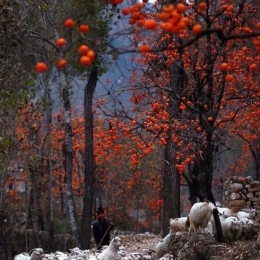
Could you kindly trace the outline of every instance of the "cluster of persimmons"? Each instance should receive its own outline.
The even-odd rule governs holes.
[[[95,54],[94,50],[90,49],[88,45],[84,44],[81,44],[78,49],[78,52],[80,56],[79,61],[82,66],[90,66],[94,60],[95,58]],[[36,70],[39,74],[40,73],[46,72],[48,67],[46,63],[44,62],[38,62],[36,65]],[[57,39],[56,40],[55,44],[58,49],[60,49],[66,46],[67,42],[66,38],[61,37]],[[64,27],[68,29],[72,29],[75,25],[75,21],[71,18],[69,18],[64,21]],[[79,32],[83,34],[85,34],[89,32],[90,28],[88,24],[80,24],[78,28]],[[67,60],[65,58],[61,58],[57,61],[57,65],[56,63],[58,69],[63,69],[65,68],[67,64]]]
[[[205,25],[197,19],[197,15],[205,16],[205,13],[209,10],[208,1],[202,1],[196,6],[186,5],[182,3],[172,4],[167,4],[159,8],[155,2],[152,12],[147,13],[146,5],[148,1],[144,0],[142,1],[121,9],[122,14],[128,17],[129,24],[137,28],[144,29],[151,32],[156,31],[163,32],[161,42],[170,40],[170,34],[177,34],[182,39],[190,37],[196,37],[199,41],[199,35],[206,31]],[[252,74],[258,70],[258,65],[259,59],[247,57],[243,60],[244,64],[242,69],[242,61],[239,66],[234,64],[239,55],[247,55],[248,51],[248,47],[244,46],[240,50],[236,50],[236,53],[229,52],[225,59],[217,59],[216,64],[214,77],[220,75],[216,82],[219,83],[222,76],[228,86],[227,94],[234,92],[236,77],[241,69]],[[147,112],[146,117],[145,125],[148,130],[155,132],[161,145],[166,145],[167,140],[167,131],[169,128],[169,115],[167,111],[168,100],[164,100],[165,102],[163,107],[158,101],[151,102],[151,109]],[[148,60],[155,60],[158,56],[159,51],[165,51],[168,58],[166,62],[166,67],[175,58],[177,52],[173,44],[167,46],[168,50],[153,50],[153,46],[160,47],[160,44],[149,44],[149,37],[147,37],[147,43],[139,45],[139,51],[144,55],[140,60],[144,65],[148,65]],[[138,150],[132,150],[131,160],[133,165],[138,166],[143,154],[149,154],[153,149],[153,143],[148,141],[146,144],[138,144]],[[80,55],[80,63],[84,66],[90,65],[96,54],[85,45],[81,45],[78,50]],[[235,10],[231,1],[226,1],[225,5],[222,0],[220,9],[222,13],[228,17],[233,15]],[[189,106],[194,106],[192,101],[184,97],[180,103],[179,108],[181,112],[187,111]],[[190,142],[185,143],[174,133],[171,138],[178,148],[184,145],[188,148],[192,145]],[[191,156],[187,156],[186,159],[181,160],[175,165],[181,173],[185,168],[185,164],[191,162]],[[120,125],[125,137],[131,136],[131,128],[126,124],[121,123]],[[189,70],[190,62],[189,54],[184,53],[182,57],[185,69]],[[240,29],[239,33],[244,34],[248,34],[252,32],[251,28],[242,25],[236,27]],[[196,132],[203,133],[203,129],[200,125],[199,120],[194,119],[193,126]],[[260,38],[255,37],[252,43],[256,51],[260,49]],[[56,47],[62,48],[66,43],[66,39],[61,38],[56,41]],[[72,28],[75,23],[72,19],[67,19],[64,24],[66,28]],[[185,123],[180,124],[176,120],[175,125],[181,130],[189,126]],[[87,33],[89,28],[86,24],[79,27],[80,32]],[[215,122],[214,116],[210,115],[206,119],[212,126]],[[219,108],[221,112],[227,106],[224,97]],[[225,112],[224,121],[232,118],[233,114],[230,112]],[[58,63],[58,68],[63,68],[66,64],[66,60],[62,59]],[[104,1],[104,3],[116,5],[124,1]],[[207,70],[198,62],[197,69],[203,71]],[[134,128],[138,123],[138,119],[134,119],[131,126]],[[260,23],[255,22],[254,28],[259,31],[260,27]],[[132,99],[133,103],[137,102],[137,93]],[[252,76],[248,73],[248,82],[252,82]],[[176,158],[182,158],[184,152],[180,152]],[[133,136],[132,141],[137,142],[138,137]],[[142,34],[142,38],[138,43],[146,41]],[[161,134],[159,129],[166,129]],[[111,143],[113,138],[108,139],[108,143]],[[118,151],[122,146],[116,146]],[[236,23],[241,22],[237,17]],[[160,82],[161,88],[165,83]],[[189,11],[188,8],[193,8],[193,11]],[[207,105],[204,105],[204,109],[207,110]],[[243,40],[238,43],[243,45]],[[201,74],[202,79],[206,74]],[[40,72],[46,71],[46,67]],[[217,118],[216,123],[221,121]],[[202,61],[204,57],[199,57]],[[155,123],[160,121],[160,125]],[[172,60],[168,59],[172,56]],[[195,52],[198,50],[191,50]]]
[[[234,108],[238,106],[237,101],[243,99],[242,91],[237,88],[245,88],[249,94],[255,97],[257,83],[256,76],[259,66],[260,57],[257,53],[260,49],[260,38],[249,34],[259,34],[260,30],[259,20],[251,15],[252,11],[256,15],[255,9],[248,4],[244,4],[243,13],[233,1],[221,1],[215,16],[212,13],[212,8],[210,1],[202,1],[197,4],[184,4],[180,1],[176,4],[167,4],[160,6],[155,2],[152,8],[146,8],[147,1],[139,2],[121,9],[122,14],[128,18],[128,22],[134,28],[136,44],[143,55],[132,61],[143,64],[146,72],[148,64],[159,64],[159,57],[165,57],[165,68],[181,58],[184,68],[188,75],[199,75],[201,82],[207,82],[207,60],[212,59],[207,56],[206,37],[203,36],[212,34],[211,38],[215,38],[215,44],[223,44],[222,50],[219,46],[213,47],[213,40],[211,44],[212,56],[219,52],[219,54],[214,62],[214,71],[210,77],[214,77],[214,93],[218,93],[222,85],[226,85],[224,97],[216,102],[215,107],[211,108],[205,103],[202,108],[207,112],[207,125],[213,127],[222,126],[223,122],[232,121],[235,115]],[[167,132],[169,128],[170,117],[167,111],[168,100],[151,102],[151,95],[146,95],[147,99],[144,101],[143,89],[139,91],[138,87],[130,100],[135,104],[139,105],[149,98],[150,110],[146,112],[144,125],[148,131],[156,133],[152,137],[158,137],[160,145],[166,145]],[[185,149],[176,155],[176,168],[180,173],[184,171],[185,165],[191,161],[192,156],[183,156],[192,143],[184,141],[175,134],[171,136],[175,145],[181,150],[184,145]],[[152,83],[151,77],[139,76],[134,70],[133,85],[140,80],[144,85],[158,85],[162,88],[167,85],[168,74],[159,68],[160,71]],[[188,113],[199,105],[184,96],[180,102],[179,111]],[[174,119],[174,127],[182,132],[192,127],[182,119],[180,123]],[[204,136],[206,132],[201,125],[198,119],[194,119],[192,129]],[[183,47],[183,54],[179,56],[180,43],[176,39],[177,37],[187,43],[190,39],[193,45],[188,48]],[[137,166],[140,162],[141,154],[135,152],[132,157],[132,163]],[[141,121],[133,117],[132,128],[137,127]],[[123,130],[127,133],[131,131],[124,125]],[[219,109],[219,117],[214,115],[216,109]],[[192,67],[191,61],[197,61],[196,66]],[[220,24],[222,20],[227,22],[224,25]],[[145,147],[148,152],[148,148],[149,141]],[[231,40],[234,35],[238,39]],[[156,71],[156,66],[150,66]],[[194,95],[186,89],[189,95]],[[207,18],[210,26],[206,24]],[[148,33],[142,33],[145,29]],[[221,19],[217,17],[222,15]]]

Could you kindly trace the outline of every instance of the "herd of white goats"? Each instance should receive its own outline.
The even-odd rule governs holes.
[[[151,250],[144,250],[144,254],[136,253],[127,253],[124,247],[121,245],[119,237],[114,237],[108,246],[104,247],[100,251],[90,250],[81,250],[77,248],[71,249],[69,253],[57,252],[48,254],[44,254],[43,249],[39,248],[33,249],[30,254],[24,253],[15,256],[14,260],[65,260],[69,259],[74,260],[82,260],[86,259],[91,260],[118,260],[143,259],[147,260],[156,258],[163,260],[164,258],[165,249],[172,238],[172,236],[178,232],[188,232],[188,236],[195,235],[198,233],[202,233],[213,236],[216,233],[213,215],[213,211],[217,210],[219,212],[219,216],[221,223],[224,237],[230,241],[239,239],[245,237],[249,237],[255,233],[259,224],[255,221],[256,211],[255,209],[250,209],[234,213],[228,208],[215,207],[211,202],[201,202],[193,204],[188,217],[185,217],[170,219],[170,233],[156,245],[156,251],[154,257]]]

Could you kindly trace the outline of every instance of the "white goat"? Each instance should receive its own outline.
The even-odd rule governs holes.
[[[242,234],[244,238],[249,238],[255,235],[258,231],[257,226],[258,226],[255,220],[254,220],[247,218],[242,218],[238,219],[242,222]]]
[[[223,207],[219,207],[217,208],[220,215],[221,216],[226,218],[229,217],[233,216],[234,214],[232,210],[228,208]]]
[[[156,259],[157,259],[161,258],[164,254],[168,253],[169,247],[169,246],[171,242],[175,237],[175,233],[171,232],[171,231],[170,229],[170,233],[160,241],[157,243],[156,248]]]
[[[224,237],[228,240],[234,241],[240,238],[241,237],[243,228],[242,223],[240,220],[235,217],[229,217],[225,219],[223,220],[225,221],[221,220],[222,229]]]
[[[254,219],[256,214],[256,210],[254,209],[250,209],[249,212],[241,211],[237,212],[236,216],[237,216],[238,219],[243,218]]]
[[[191,209],[189,215],[187,219],[186,226],[189,227],[189,236],[190,236],[192,230],[196,234],[198,233],[199,229],[204,231],[208,224],[208,223],[210,220],[214,210],[217,210],[216,206],[212,203],[208,201],[204,202],[199,202],[194,204]]]
[[[20,254],[15,256],[14,259],[15,260],[30,260],[30,257],[28,253],[22,253]]]
[[[180,217],[182,218],[178,218],[170,219],[170,229],[172,233],[181,232],[187,231],[187,228],[185,224],[187,220],[187,217]]]
[[[44,252],[42,248],[35,248],[30,251],[30,257],[29,254],[25,253],[20,254],[15,256],[14,259],[15,260],[42,260],[44,256]]]
[[[45,254],[42,260],[66,260],[71,259],[67,254],[60,252],[54,252],[56,253]]]
[[[214,233],[214,224],[213,226],[212,222],[209,221],[204,231],[206,233],[204,234],[212,235],[213,237]]]
[[[95,259],[102,260],[120,260],[121,258],[118,253],[119,247],[120,247],[120,243],[121,239],[118,237],[114,237],[111,241],[108,247],[104,250],[97,256],[95,256]]]

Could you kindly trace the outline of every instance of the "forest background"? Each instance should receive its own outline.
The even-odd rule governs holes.
[[[232,175],[252,176],[259,181],[259,96],[260,26],[258,1],[218,1],[160,1],[156,2],[121,0],[92,1],[88,0],[62,1],[57,0],[19,1],[4,0],[0,2],[1,14],[0,25],[1,29],[0,108],[0,251],[6,258],[22,251],[28,251],[31,246],[44,246],[45,251],[62,250],[72,244],[84,248],[90,248],[91,226],[95,209],[102,205],[118,229],[140,232],[147,231],[168,234],[168,222],[170,218],[186,214],[191,204],[208,199],[214,203],[222,200],[222,183]],[[45,62],[39,67],[34,68],[38,62]]]

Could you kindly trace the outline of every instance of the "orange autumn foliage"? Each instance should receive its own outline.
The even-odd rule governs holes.
[[[147,43],[146,47],[136,49],[146,54],[131,57],[129,62],[134,61],[132,77],[124,89],[130,93],[131,113],[127,114],[124,105],[119,105],[122,112],[127,118],[111,116],[109,122],[96,119],[94,132],[97,187],[101,192],[106,191],[115,209],[120,198],[127,209],[136,206],[127,198],[134,196],[142,198],[143,205],[153,212],[153,217],[157,217],[162,206],[161,194],[162,182],[161,175],[164,159],[160,150],[166,148],[170,138],[175,152],[171,162],[183,179],[186,172],[199,158],[203,158],[208,136],[213,131],[212,144],[217,147],[225,141],[226,133],[238,136],[243,128],[243,140],[249,142],[243,146],[244,155],[237,157],[236,162],[229,167],[232,171],[242,173],[248,166],[243,159],[249,160],[250,156],[249,152],[252,145],[258,141],[259,120],[257,110],[259,96],[258,86],[259,78],[258,74],[260,38],[250,36],[251,33],[257,33],[259,26],[250,13],[251,7],[246,4],[238,15],[236,2],[225,4],[221,1],[219,9],[206,6],[204,2],[195,6],[182,4],[158,6],[148,10],[143,2],[130,5],[125,12],[134,28],[133,46],[140,46],[140,42]],[[84,122],[80,116],[73,120],[73,151],[75,158],[73,165],[73,186],[75,194],[83,196],[83,184],[82,171],[84,167],[81,156],[84,151]],[[53,160],[56,164],[53,170],[54,185],[52,191],[56,198],[64,191],[63,182],[64,172],[62,162],[62,148],[64,133],[59,126],[57,117],[50,138],[53,151]],[[41,140],[40,123],[33,121],[34,115],[30,119],[21,112],[21,122],[30,122],[16,131],[22,156],[26,154],[32,159],[35,147],[30,143],[29,137],[39,130],[39,140]],[[88,48],[79,52],[82,57],[84,66],[89,66],[97,54]],[[108,102],[102,97],[94,106],[97,117]],[[210,11],[220,13],[213,20]],[[198,27],[198,14],[204,27]],[[105,1],[109,4],[117,4],[122,1]],[[39,167],[47,166],[47,157]],[[72,29],[74,21],[66,26]],[[146,226],[150,224],[145,221],[141,225]],[[117,162],[124,161],[124,167]],[[184,80],[183,86],[177,84]],[[172,73],[176,66],[179,70]],[[108,80],[109,86],[113,80]],[[236,38],[239,34],[244,37]],[[138,62],[138,69],[134,68]],[[144,35],[143,29],[147,29]],[[242,112],[245,107],[249,108]]]
[[[216,21],[212,21],[208,24],[203,20],[203,28],[196,19],[196,9],[203,18],[210,9],[212,5],[207,6],[206,2],[203,1],[198,4],[194,11],[189,4],[183,8],[178,9],[177,5],[166,4],[156,13],[146,13],[147,21],[154,20],[156,16],[158,26],[153,25],[155,30],[162,34],[160,39],[156,38],[152,32],[144,39],[136,26],[135,36],[136,42],[148,40],[150,49],[145,58],[137,61],[146,65],[152,63],[155,56],[164,55],[164,65],[158,65],[158,67],[150,67],[149,75],[140,75],[133,70],[133,84],[139,81],[148,88],[153,85],[157,85],[161,89],[166,89],[166,97],[171,85],[166,81],[169,80],[169,71],[165,68],[169,67],[177,61],[181,63],[187,75],[196,75],[196,82],[203,82],[202,86],[206,86],[205,94],[210,89],[215,96],[223,87],[225,90],[223,95],[228,99],[222,98],[223,102],[219,103],[218,99],[200,104],[188,97],[195,95],[191,86],[195,88],[193,82],[188,80],[188,84],[185,89],[186,94],[179,94],[189,98],[183,100],[178,97],[176,101],[179,112],[184,116],[180,121],[177,119],[172,119],[168,116],[162,116],[163,110],[167,111],[168,99],[163,100],[163,94],[158,94],[158,99],[160,103],[164,102],[165,106],[159,106],[155,100],[151,100],[148,90],[133,91],[133,95],[130,100],[133,102],[133,108],[139,109],[146,106],[150,105],[150,109],[146,110],[144,117],[142,121],[148,131],[155,134],[153,136],[163,147],[167,142],[166,133],[174,124],[174,130],[178,129],[179,132],[187,131],[189,133],[194,130],[194,136],[199,136],[200,140],[204,140],[208,127],[217,125],[221,126],[220,131],[222,131],[223,123],[228,120],[234,120],[235,116],[234,108],[236,107],[235,102],[231,97],[236,93],[236,99],[238,103],[240,99],[239,88],[245,88],[249,87],[253,92],[257,81],[253,72],[257,71],[259,60],[256,52],[260,46],[260,41],[258,37],[252,38],[255,48],[249,47],[248,41],[243,38],[231,40],[227,39],[222,49],[218,49],[221,44],[221,39],[214,33],[210,36],[212,40],[210,44],[211,50],[207,49],[205,38],[200,35],[203,29],[203,35],[208,30],[223,30],[223,34],[228,33],[228,24],[234,22],[236,25],[233,30],[232,34],[237,35],[250,34],[255,26],[253,19],[249,22],[246,17],[250,11],[251,6],[245,6],[241,18],[232,20],[232,16],[228,23],[221,25],[221,20]],[[174,137],[174,143],[184,151],[177,157],[180,162],[175,165],[180,173],[185,172],[185,164],[193,162],[195,158],[192,151],[194,148],[192,142]],[[197,106],[202,107],[205,112],[205,125],[198,117],[191,120],[185,119],[185,114],[189,115]],[[236,12],[235,4],[227,4],[221,3],[220,12],[224,11],[226,15],[231,16]],[[178,55],[178,49],[183,39],[187,42],[191,39],[191,42],[194,36],[196,39],[195,46],[185,46],[185,50],[181,55],[181,59]],[[144,11],[142,6],[134,6],[131,10],[135,9],[132,16],[134,27],[138,18],[138,14]],[[176,33],[179,41],[170,40],[170,33]],[[166,46],[154,55],[151,51],[159,46]],[[133,158],[133,164],[139,164],[138,155],[134,153]],[[217,109],[220,111],[218,118],[211,113]],[[240,48],[232,48],[238,40]],[[130,129],[125,130],[125,136],[129,135]],[[139,116],[138,119],[134,118],[133,122],[141,121]],[[213,85],[209,86],[210,79],[212,79]],[[213,57],[211,65],[207,63]],[[209,68],[212,68],[212,74],[209,74]],[[191,25],[191,29],[187,28],[188,23]],[[210,106],[212,101],[215,106]],[[243,23],[251,24],[248,26]],[[206,50],[210,50],[208,54]],[[187,154],[190,150],[191,154]],[[200,153],[203,151],[196,151]]]

